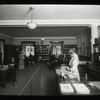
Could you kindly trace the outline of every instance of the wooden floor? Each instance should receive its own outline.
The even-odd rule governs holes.
[[[54,95],[58,95],[57,85],[56,80],[56,75],[53,69],[51,67],[53,66],[49,66],[48,63],[44,62],[39,62],[41,63],[38,63],[31,65],[32,66],[28,68],[23,71],[18,72],[17,78],[17,82],[14,86],[10,84],[6,84],[6,87],[4,88],[0,87],[0,95],[18,95],[19,92],[27,82],[33,74],[38,67],[40,67],[40,71],[35,75],[37,76],[34,76],[31,88],[32,89],[31,94],[31,96],[37,95],[39,96],[43,95],[41,96]]]
[[[43,63],[42,65],[41,63],[41,90],[40,95],[57,95],[58,90],[57,89],[56,76],[56,75],[53,69],[49,67],[53,67],[48,65],[48,64]]]
[[[25,70],[19,71],[17,71],[17,77],[16,75],[17,79],[17,83],[16,81],[15,85],[13,85],[10,83],[6,83],[5,87],[3,89],[0,85],[0,95],[18,95],[19,91],[22,89],[25,84],[29,79],[31,76],[39,66],[39,64],[32,64],[34,65],[29,65],[29,67],[24,69]]]

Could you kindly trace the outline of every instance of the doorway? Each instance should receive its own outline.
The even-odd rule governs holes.
[[[34,46],[25,46],[25,54],[27,57],[31,54],[32,56],[36,55],[34,53]]]
[[[27,58],[30,54],[31,53],[34,57],[35,55],[35,42],[33,41],[22,41],[21,44],[22,50],[25,56],[26,54]]]

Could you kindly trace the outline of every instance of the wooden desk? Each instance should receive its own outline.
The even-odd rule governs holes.
[[[88,81],[93,81],[91,80],[96,81],[100,81],[100,70],[99,70],[92,68],[88,68],[88,73],[87,71],[88,75],[89,77],[90,75],[90,80]]]
[[[5,87],[6,79],[7,74],[8,70],[7,68],[0,68],[0,83],[2,87]]]
[[[57,82],[58,87],[59,95],[100,95],[100,82],[94,82],[90,81],[84,82],[80,82],[76,79],[75,78],[71,79],[73,78],[69,79],[71,78],[65,79],[64,79],[58,74],[56,74]],[[80,94],[82,93],[77,93],[74,86],[73,87],[74,82],[76,85],[76,83],[80,85],[81,84],[85,85],[85,86],[89,91],[89,93],[84,93]],[[74,92],[72,93],[66,93],[64,94],[61,90],[61,85],[59,84],[71,84],[71,85],[74,90]],[[92,85],[88,84],[90,83],[94,85]]]
[[[86,82],[82,83],[84,82],[80,82],[73,80],[74,81],[70,80],[72,81],[68,80],[63,81],[61,80],[62,81],[58,80],[58,86],[59,94],[62,95],[100,95],[100,82],[92,82],[90,83],[93,83],[93,86],[89,84],[90,82]],[[73,84],[78,84],[76,85],[81,84],[82,84],[86,86],[87,88],[87,90],[88,88],[90,92],[88,93],[82,92],[84,93],[77,93],[75,87],[74,88]],[[74,91],[73,93],[63,93],[61,90],[61,85],[59,84],[70,84],[72,87]]]

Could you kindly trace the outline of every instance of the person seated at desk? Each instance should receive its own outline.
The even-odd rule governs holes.
[[[75,76],[78,80],[79,81],[80,81],[80,77],[78,67],[79,63],[79,59],[77,54],[76,53],[74,49],[70,49],[69,51],[70,57],[71,55],[71,59],[69,63],[69,64],[71,71]]]
[[[71,58],[69,54],[64,53],[63,56],[63,64],[66,64],[68,66]]]
[[[16,68],[15,63],[15,59],[16,58],[12,57],[11,58],[8,65],[9,65],[9,70],[8,68],[9,72],[9,77],[12,82],[13,86],[15,84],[16,80],[16,70],[15,66]]]
[[[24,56],[24,64],[27,69],[28,67],[28,58],[25,54]]]
[[[32,64],[34,60],[34,57],[30,52],[29,56],[29,60],[31,64]]]

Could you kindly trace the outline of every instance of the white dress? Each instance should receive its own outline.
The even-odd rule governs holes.
[[[79,61],[78,55],[74,53],[73,56],[70,61],[69,65],[71,66],[71,70],[72,72],[79,81],[80,81],[80,77],[78,69]]]
[[[21,53],[19,56],[20,61],[19,59],[19,70],[24,70],[24,57]]]

